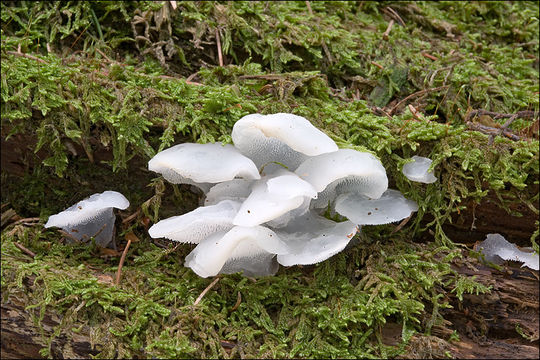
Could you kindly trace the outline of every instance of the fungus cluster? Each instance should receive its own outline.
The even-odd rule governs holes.
[[[215,276],[219,273],[243,272],[247,276],[274,275],[278,269],[278,263],[287,266],[318,263],[343,250],[362,225],[383,224],[402,220],[418,209],[415,202],[405,199],[399,191],[388,189],[388,181],[384,167],[374,155],[349,149],[339,149],[333,140],[302,117],[290,114],[280,113],[270,115],[250,114],[237,121],[232,132],[233,145],[184,143],[162,151],[150,160],[148,169],[162,174],[165,179],[176,184],[186,183],[198,186],[205,194],[204,205],[186,214],[161,220],[148,230],[152,238],[164,237],[177,242],[197,244],[184,263],[201,277]],[[328,208],[348,219],[341,222],[330,220],[322,215]]]

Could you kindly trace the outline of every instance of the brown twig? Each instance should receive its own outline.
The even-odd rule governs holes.
[[[389,32],[390,33],[392,28],[394,24],[394,20],[392,19],[391,19],[386,30],[385,31],[382,35],[382,37],[384,40],[388,40],[389,36]]]
[[[128,239],[127,243],[124,249],[120,259],[117,272],[115,281],[115,285],[119,285],[120,280],[121,276],[121,272],[127,253],[127,252],[132,241],[131,238],[126,236]]]
[[[381,70],[385,68],[383,66],[379,64],[374,61],[371,61],[371,64],[381,69]]]
[[[494,141],[491,139],[499,135],[503,135],[508,138],[515,141],[519,141],[521,138],[517,135],[513,134],[510,130],[506,129],[492,127],[481,124],[468,121],[466,123],[469,128],[473,130],[478,131],[487,135],[490,135],[490,144]]]
[[[513,133],[508,128],[517,118],[532,119],[539,117],[539,112],[530,110],[522,111],[513,114],[499,113],[480,109],[478,110],[474,110],[468,113],[466,117],[466,123],[469,128],[491,136],[490,137],[488,143],[490,145],[492,144],[496,136],[502,135],[512,140],[517,141],[521,140],[521,137]],[[494,119],[498,119],[509,118],[501,127],[493,127],[470,121],[473,118],[481,115],[486,115],[490,116]]]
[[[141,212],[141,208],[139,207],[135,212],[124,219],[122,220],[122,224],[125,224],[130,222],[138,216]]]
[[[18,242],[14,242],[13,244],[24,253],[28,255],[33,258],[37,255],[19,243]]]
[[[306,2],[305,0],[306,6],[310,15],[313,16],[313,12],[309,1],[306,0]]]
[[[388,113],[392,116],[396,110],[405,102],[409,100],[414,97],[423,95],[427,93],[442,90],[448,88],[448,84],[444,86],[421,90],[414,93],[406,97],[400,101],[395,105],[392,108]]]
[[[77,243],[81,243],[79,242],[83,241],[75,237],[69,233],[61,229],[58,229],[58,233],[59,232],[66,237],[70,238],[70,239],[75,241]]]
[[[438,60],[438,58],[434,56],[424,52],[422,52],[421,55],[429,59],[434,61]]]
[[[91,237],[95,238],[106,228],[107,224],[104,224],[96,233],[96,234]]]
[[[405,26],[405,22],[403,20],[395,10],[390,7],[387,7],[383,9],[383,11],[385,10],[390,13],[389,16],[393,17],[393,18],[400,23],[400,25]]]
[[[221,43],[220,37],[219,30],[220,29],[216,28],[215,33],[217,45],[217,49],[218,55],[219,66],[222,67],[224,66]]]
[[[75,40],[70,47],[70,51],[79,40],[83,34],[87,31],[88,27],[88,25],[78,36]]]
[[[230,310],[230,312],[233,312],[234,311],[240,306],[242,298],[241,295],[241,294],[238,290],[237,300],[235,304]]]
[[[468,121],[472,118],[476,116],[483,115],[488,115],[494,118],[492,119],[510,118],[517,114],[517,118],[522,118],[526,119],[528,118],[533,119],[539,117],[539,112],[530,110],[520,111],[514,114],[500,113],[485,110],[481,109],[470,111],[465,120]]]
[[[408,222],[411,218],[413,214],[411,213],[408,217],[402,220],[399,225],[394,228],[391,233],[392,234],[402,229]]]
[[[44,60],[39,58],[32,55],[27,54],[20,52],[11,51],[7,51],[8,54],[10,54],[23,57],[37,61],[44,64],[48,64],[49,63]]]
[[[22,223],[25,225],[36,225],[34,224],[28,224],[30,223],[34,223],[39,221],[41,219],[38,217],[34,217],[30,218],[26,218],[20,219],[8,225],[9,226],[14,226]]]
[[[109,63],[113,63],[114,61],[110,59],[107,55],[103,53],[100,49],[96,48],[94,49],[105,58]]]
[[[218,276],[205,288],[197,298],[194,303],[193,305],[195,306],[198,305],[198,304],[207,292],[220,280],[220,277]]]

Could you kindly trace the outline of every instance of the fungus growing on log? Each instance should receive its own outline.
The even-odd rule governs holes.
[[[234,145],[204,144],[180,144],[158,154],[149,162],[149,169],[162,173],[165,178],[174,183],[187,183],[206,188],[205,205],[189,213],[160,221],[149,230],[151,237],[165,237],[171,240],[198,244],[185,260],[185,265],[202,277],[242,271],[244,275],[257,276],[274,275],[279,263],[285,266],[314,264],[325,260],[343,250],[363,224],[381,224],[402,220],[418,209],[416,203],[406,199],[396,190],[388,190],[388,179],[382,163],[372,154],[349,149],[339,149],[333,141],[304,118],[296,115],[279,113],[271,115],[251,114],[237,121],[233,128],[232,137]],[[335,211],[347,217],[347,221],[337,222],[321,215],[328,206],[335,207]]]
[[[94,236],[97,245],[104,247],[109,246],[113,240],[113,233],[115,218],[112,208],[117,208],[123,210],[129,206],[129,202],[121,193],[114,191],[106,191],[102,193],[96,193],[61,212],[57,214],[50,216],[47,222],[44,226],[47,228],[52,227],[57,227],[61,228],[72,237],[85,242]]]
[[[432,183],[437,180],[432,171],[427,171],[433,162],[428,158],[417,156],[416,155],[412,157],[413,161],[408,163],[403,166],[403,173],[409,180],[417,182],[426,183]]]
[[[532,251],[528,252],[520,250],[516,245],[509,242],[500,234],[488,234],[485,240],[476,245],[475,249],[479,250],[484,256],[486,260],[494,263],[500,265],[507,260],[515,261],[523,263],[522,267],[526,266],[534,270],[539,270],[539,255]]]

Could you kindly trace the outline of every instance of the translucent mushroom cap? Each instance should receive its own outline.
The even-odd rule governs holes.
[[[213,185],[206,194],[204,201],[205,206],[217,204],[223,200],[232,200],[242,202],[248,197],[251,192],[251,189],[255,182],[255,180],[239,179],[235,179],[223,182]]]
[[[288,169],[293,170],[308,156],[313,156],[338,150],[337,144],[324,133],[311,124],[308,120],[300,116],[284,113],[279,113],[270,115],[252,114],[245,116],[236,122],[231,135],[234,145],[245,155],[254,161],[258,168],[275,161],[285,165]]]
[[[180,216],[176,216],[162,220],[155,224],[148,230],[149,234],[152,238],[165,238],[179,242],[197,244],[210,235],[220,231],[230,230],[233,226],[232,221],[236,215],[241,204],[238,202],[230,200],[223,200],[217,204],[198,208],[190,212]]]
[[[303,204],[306,198],[313,198],[317,196],[317,193],[311,184],[301,179],[295,174],[280,168],[275,173],[260,180],[254,185],[251,193],[243,203],[233,221],[234,225],[247,226],[255,226],[275,219],[286,213],[299,207]]]
[[[255,165],[251,160],[240,153],[236,148],[229,144],[223,145],[216,143],[199,144],[193,143],[184,143],[169,148],[155,155],[148,163],[149,170],[156,172],[161,173],[167,181],[177,184],[184,183],[197,185],[201,184],[216,183],[231,180],[237,177],[242,177],[248,179],[259,179],[260,175]]]
[[[340,189],[344,192],[353,187],[355,192],[360,193],[372,198],[379,198],[388,186],[388,181],[385,170],[381,163],[376,157],[369,153],[361,152],[350,149],[340,149],[335,152],[324,154],[309,158],[302,163],[294,172],[300,177],[313,185],[319,193],[328,188],[327,192],[334,192],[336,188]],[[324,201],[326,196],[319,194],[320,200]]]
[[[113,213],[112,208],[125,209],[129,206],[129,202],[121,193],[114,191],[106,191],[102,193],[96,193],[61,212],[57,214],[50,216],[47,222],[44,226],[47,228],[52,227],[59,227],[74,237],[80,240],[87,240],[94,235],[97,244],[103,247],[107,246],[112,240],[113,230],[115,218]]]
[[[437,179],[431,170],[429,173],[428,170],[432,163],[432,160],[428,158],[417,156],[416,155],[412,157],[413,161],[408,163],[403,166],[402,172],[409,180],[417,182],[426,183],[432,183],[438,180]]]
[[[526,266],[534,270],[539,270],[539,255],[533,252],[526,252],[519,249],[516,245],[509,242],[501,234],[488,234],[485,240],[476,245],[476,250],[477,249],[484,254],[486,260],[490,261],[497,264],[502,264],[504,259],[523,263],[522,267]]]
[[[335,202],[335,208],[336,212],[346,217],[353,222],[360,225],[375,225],[386,224],[398,221],[408,217],[413,212],[418,210],[418,206],[414,201],[406,199],[399,191],[391,189],[387,189],[379,199],[372,199],[359,194],[348,193],[339,195]]]
[[[299,217],[284,228],[276,229],[276,233],[287,245],[289,249],[286,254],[278,254],[277,259],[279,263],[285,266],[314,264],[325,260],[338,253],[343,250],[359,229],[352,221],[346,221],[338,223],[320,216],[310,211]]]
[[[228,273],[240,270],[249,269],[251,274],[260,276],[265,275],[271,275],[277,268],[271,264],[276,254],[285,253],[287,249],[285,245],[273,231],[265,227],[261,226],[247,227],[235,226],[231,230],[219,232],[212,235],[200,242],[198,246],[185,258],[185,266],[192,268],[193,271],[202,277],[214,276],[221,272],[225,265],[227,264],[225,271]],[[240,263],[247,266],[235,266],[235,262]]]

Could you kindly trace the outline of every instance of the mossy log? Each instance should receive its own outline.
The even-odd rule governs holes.
[[[475,276],[477,281],[492,288],[491,294],[464,294],[461,302],[454,294],[449,300],[453,308],[443,310],[446,324],[433,326],[431,336],[415,335],[410,339],[406,352],[402,356],[406,358],[423,358],[444,356],[447,351],[455,358],[539,358],[539,286],[538,273],[513,264],[499,271],[479,264],[477,259],[467,258],[455,261],[453,267],[461,274],[468,276]],[[24,296],[30,296],[35,285],[32,277],[24,280],[26,292],[9,294],[6,301],[2,302],[1,311],[2,340],[1,344],[2,358],[41,358],[40,351],[46,345],[42,339],[51,337],[63,318],[58,316],[53,309],[47,308],[40,326],[35,320],[39,315],[37,310],[25,311]],[[90,329],[87,325],[73,323],[72,328],[80,328],[79,332],[69,339],[64,335],[55,336],[50,345],[51,355],[56,358],[88,358],[99,353],[103,339],[91,340]],[[389,323],[382,330],[383,342],[388,345],[394,345],[401,341],[401,325]],[[453,332],[459,336],[459,341],[446,341]],[[223,342],[222,345],[227,352],[234,343]]]

